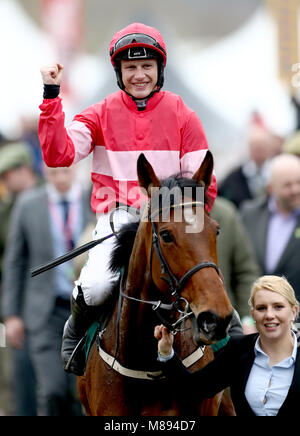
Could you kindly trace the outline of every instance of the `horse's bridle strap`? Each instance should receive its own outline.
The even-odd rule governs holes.
[[[191,366],[203,357],[204,353],[205,346],[204,346],[196,349],[192,354],[188,356],[184,359],[182,361],[185,367],[189,368]]]
[[[161,213],[163,213],[165,210],[168,211],[171,209],[173,209],[197,206],[204,206],[204,203],[199,201],[190,201],[192,202],[187,202],[170,205],[169,205],[166,207],[161,207],[154,211],[149,213],[149,210],[148,213],[149,220],[153,222],[155,217]],[[150,207],[150,202],[149,205]]]
[[[161,309],[170,311],[171,310],[174,308],[174,303],[168,304],[163,303],[159,300],[144,300],[132,297],[133,296],[129,296],[123,292],[122,287],[120,290],[120,295],[123,297],[127,299],[135,302],[149,304],[153,306],[153,310],[155,310],[159,308]]]
[[[214,268],[218,274],[219,275],[220,274],[218,266],[215,263],[211,262],[202,262],[189,270],[179,281],[178,283],[178,287],[177,291],[179,292],[183,289],[185,285],[188,281],[192,275],[193,275],[198,271],[204,268]]]
[[[186,272],[183,277],[178,280],[173,273],[166,260],[164,256],[160,245],[158,236],[156,226],[154,222],[152,222],[152,243],[150,257],[150,265],[149,267],[152,281],[154,282],[152,275],[152,246],[154,246],[155,251],[161,266],[162,274],[166,274],[166,278],[160,277],[167,282],[173,294],[179,296],[182,290],[190,278],[198,271],[204,268],[214,268],[220,277],[220,271],[218,267],[215,263],[210,261],[202,262],[196,265]]]
[[[120,364],[116,359],[101,348],[100,342],[101,331],[98,337],[98,346],[99,354],[103,361],[120,374],[124,376],[138,379],[151,380],[164,379],[165,377],[162,371],[150,372],[151,371],[134,370],[127,368]],[[191,366],[203,357],[204,353],[204,347],[199,347],[191,354],[181,361],[187,368]]]

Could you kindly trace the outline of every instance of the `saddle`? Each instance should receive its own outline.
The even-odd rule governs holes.
[[[108,323],[110,318],[112,315],[112,308],[108,313],[105,309],[103,313],[104,314],[101,314],[97,320],[93,322],[87,331],[82,344],[82,348],[84,352],[85,356],[85,363],[87,363],[88,356],[92,345],[96,337],[100,332],[104,331]]]

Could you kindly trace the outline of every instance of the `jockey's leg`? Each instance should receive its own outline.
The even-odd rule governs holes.
[[[79,291],[76,300],[72,294],[71,301],[71,306],[72,314],[66,322],[64,329],[61,352],[65,370],[79,376],[83,375],[85,367],[85,357],[83,352],[79,351],[73,356],[72,355],[76,347],[85,334],[87,330],[96,317],[96,307],[89,306],[85,303],[82,291]]]
[[[82,269],[79,279],[75,282],[76,286],[73,290],[72,299],[72,314],[65,326],[63,337],[62,350],[62,357],[66,371],[73,372],[77,375],[82,375],[84,370],[84,360],[80,353],[71,356],[78,343],[94,320],[96,315],[100,313],[99,306],[103,305],[111,295],[111,283],[118,277],[109,270],[109,264],[112,250],[117,238],[113,236],[90,250],[88,260],[86,264]],[[100,215],[94,234],[94,238],[101,238],[111,233],[111,229],[109,221],[109,215]],[[119,226],[128,222],[134,219],[123,210],[116,215],[115,229],[118,230]]]

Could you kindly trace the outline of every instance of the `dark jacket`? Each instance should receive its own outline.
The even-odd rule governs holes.
[[[235,204],[238,209],[243,202],[244,201],[253,198],[249,188],[247,180],[242,170],[242,165],[233,170],[218,186],[218,195],[226,198],[231,201]]]
[[[274,270],[270,272],[266,271],[265,263],[266,241],[270,214],[268,206],[268,198],[266,197],[255,200],[244,202],[241,212],[242,219],[250,237],[256,256],[256,258],[263,274],[271,273],[272,274],[286,277],[293,287],[298,301],[300,298],[300,216],[298,216],[297,222],[294,230]]]
[[[217,238],[217,242],[218,264],[223,274],[227,293],[232,304],[239,313],[240,317],[249,316],[249,307],[248,302],[250,289],[254,281],[260,276],[260,272],[253,249],[246,230],[240,216],[239,212],[233,204],[224,198],[217,197],[210,215],[220,226],[220,233]]]
[[[7,242],[4,262],[2,314],[4,318],[11,316],[21,316],[27,329],[31,331],[38,330],[48,322],[54,306],[56,298],[54,291],[54,269],[47,271],[33,278],[30,277],[30,270],[35,267],[48,262],[54,258],[53,242],[50,227],[50,217],[46,187],[42,186],[23,193],[18,199],[13,209]],[[85,192],[82,197],[84,226],[94,218],[90,208],[89,201],[89,193]]]
[[[200,399],[210,398],[227,387],[231,387],[231,395],[237,416],[255,416],[244,394],[248,378],[255,358],[254,347],[258,334],[254,334],[231,338],[220,354],[211,362],[199,371],[192,373],[186,369],[176,355],[166,363],[162,363],[163,369],[167,374],[167,376],[173,378],[175,383],[184,389],[190,386],[197,390]],[[293,379],[286,398],[279,411],[277,416],[296,416],[299,412],[300,386],[300,367],[299,346],[298,348]]]

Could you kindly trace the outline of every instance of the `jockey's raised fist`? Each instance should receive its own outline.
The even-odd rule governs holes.
[[[55,85],[60,85],[62,80],[63,70],[63,66],[59,63],[54,63],[41,67],[40,71],[42,76],[42,79],[44,84]]]

